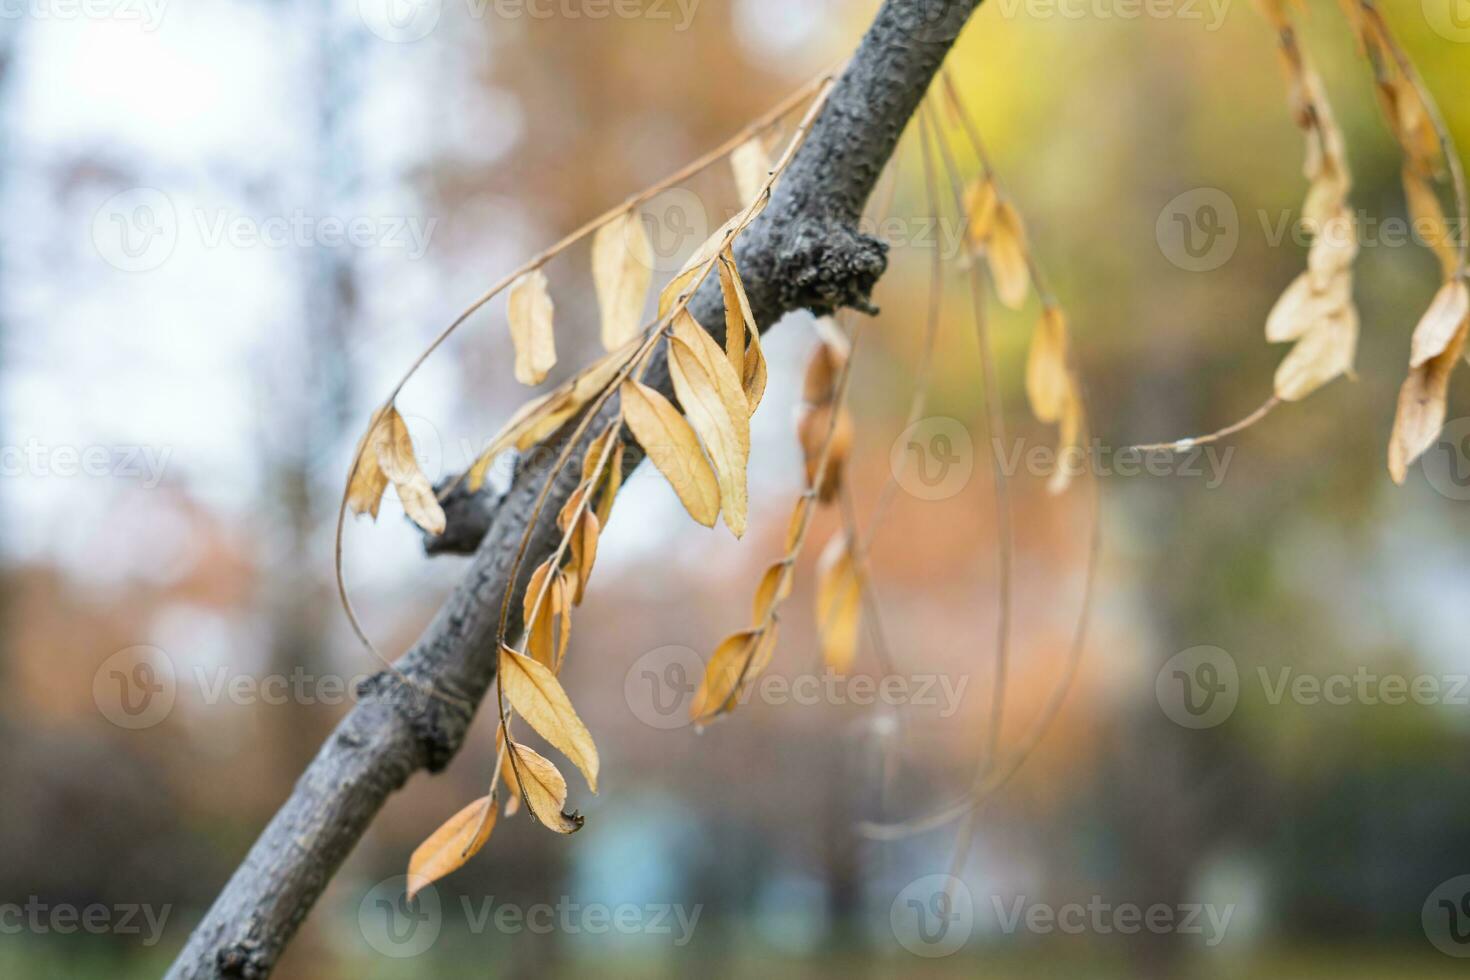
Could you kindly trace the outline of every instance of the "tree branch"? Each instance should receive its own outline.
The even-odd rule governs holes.
[[[763,214],[737,241],[736,255],[757,322],[764,331],[790,310],[868,309],[871,290],[886,268],[886,247],[856,230],[863,206],[954,39],[981,0],[886,0]],[[421,694],[387,672],[362,685],[357,703],[329,738],[196,929],[167,975],[175,978],[268,976],[297,928],[388,797],[417,770],[440,771],[459,750],[473,713]],[[464,578],[417,642],[396,664],[408,678],[471,705],[478,705],[494,679],[498,613],[512,561],[557,453],[541,450],[520,461],[509,490],[497,501],[457,500],[449,509],[456,522],[437,550],[474,550]],[[512,607],[511,633],[519,633],[520,598],[531,570],[553,552],[560,537],[554,519],[579,479],[580,449],[558,479],[533,533]],[[712,275],[689,306],[698,321],[722,340],[723,310],[718,284]],[[651,362],[644,381],[670,394],[667,364],[660,350]],[[556,449],[565,430],[542,449]]]

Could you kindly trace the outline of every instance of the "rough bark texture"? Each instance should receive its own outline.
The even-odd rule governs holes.
[[[887,266],[885,246],[855,228],[876,181],[960,29],[981,0],[886,0],[764,213],[742,236],[735,250],[757,322],[765,330],[788,311],[805,308],[825,312],[844,306],[867,310],[870,291]],[[329,738],[196,929],[168,974],[172,977],[266,977],[290,939],[387,798],[419,770],[440,771],[461,746],[473,712],[421,694],[386,672],[365,683],[358,702]],[[449,509],[452,524],[443,541],[431,543],[430,551],[474,551],[464,578],[415,645],[396,664],[404,674],[466,704],[478,705],[495,677],[495,628],[512,561],[531,519],[535,500],[550,473],[555,452],[540,451],[523,460],[503,498],[458,498]],[[526,577],[557,545],[556,515],[578,480],[580,449],[560,476],[535,527],[512,609],[519,611]],[[724,310],[713,276],[690,304],[696,318],[722,340]],[[667,366],[659,351],[645,379],[669,393]]]

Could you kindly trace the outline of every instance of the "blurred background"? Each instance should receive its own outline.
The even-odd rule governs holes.
[[[989,0],[949,60],[1071,322],[1093,404],[1105,540],[1085,663],[1050,732],[1016,779],[984,809],[952,900],[941,898],[958,828],[875,842],[858,825],[920,819],[966,791],[990,720],[997,584],[993,493],[967,284],[950,262],[925,444],[947,432],[958,472],[941,493],[906,479],[873,547],[875,585],[901,690],[883,699],[869,633],[850,679],[823,677],[812,621],[812,561],[838,522],[822,514],[786,615],[769,687],[703,734],[683,725],[682,681],[743,617],[760,571],[776,556],[802,473],[792,425],[814,323],[792,315],[767,336],[772,385],[754,425],[751,528],[743,541],[693,525],[658,475],[640,470],[619,498],[563,677],[604,758],[599,796],[572,780],[587,827],[571,839],[504,819],[484,852],[399,922],[391,915],[411,849],[486,784],[493,761],[493,714],[445,774],[410,781],[332,883],[278,968],[284,978],[567,975],[1138,977],[1459,977],[1470,937],[1470,654],[1465,641],[1470,413],[1462,378],[1452,391],[1450,439],[1397,490],[1383,463],[1411,330],[1439,284],[1433,254],[1404,236],[1398,153],[1335,3],[1311,2],[1302,27],[1347,135],[1365,236],[1356,292],[1364,317],[1357,373],[1216,448],[1133,468],[1114,449],[1217,429],[1264,401],[1281,354],[1262,340],[1265,313],[1306,260],[1291,231],[1306,185],[1271,31],[1246,1]],[[331,585],[332,522],[350,455],[371,411],[427,340],[493,280],[578,225],[719,143],[856,44],[876,5],[862,0],[278,2],[274,0],[22,0],[0,13],[0,514],[0,786],[0,972],[8,976],[149,977],[164,969],[376,663],[352,640]],[[854,495],[866,523],[905,434],[934,249],[959,257],[953,208],[934,223],[913,133],[900,150],[888,237],[893,261],[856,351]],[[1016,634],[1002,745],[1020,740],[1062,675],[1084,582],[1089,481],[1049,498],[1044,467],[1011,466],[1017,517]],[[480,312],[398,400],[431,479],[459,472],[518,404],[502,299]],[[390,490],[379,522],[348,525],[346,569],[368,629],[385,651],[405,650],[459,577],[462,558],[427,559]],[[1384,7],[1464,144],[1470,146],[1470,10],[1462,0]],[[668,272],[739,203],[718,167],[647,207]],[[559,379],[597,354],[596,309],[582,246],[548,267],[558,308]],[[1021,379],[1035,302],[992,319],[1013,450],[1053,444],[1027,412]],[[1221,233],[1185,250],[1173,228],[1212,203]]]

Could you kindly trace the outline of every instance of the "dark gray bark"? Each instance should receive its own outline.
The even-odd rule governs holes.
[[[981,0],[886,0],[762,216],[742,235],[735,251],[757,320],[764,330],[790,310],[867,309],[871,289],[886,268],[886,247],[856,229],[866,201],[955,37]],[[327,741],[196,929],[169,972],[169,977],[265,977],[271,972],[291,937],[385,801],[418,770],[440,771],[459,749],[471,720],[471,711],[419,693],[386,672],[367,682],[358,702]],[[539,450],[518,466],[511,487],[498,503],[459,500],[451,510],[456,519],[450,550],[475,548],[464,578],[418,641],[396,664],[405,675],[469,705],[478,705],[493,681],[499,609],[522,536],[530,526],[535,500],[549,476],[556,453]],[[534,528],[511,609],[517,611],[529,571],[553,552],[559,538],[554,519],[578,481],[580,448],[557,481]],[[711,278],[690,306],[696,318],[722,340],[723,316],[718,286]],[[667,368],[660,351],[650,365],[646,380],[668,392]],[[512,616],[511,631],[519,633],[519,617]]]

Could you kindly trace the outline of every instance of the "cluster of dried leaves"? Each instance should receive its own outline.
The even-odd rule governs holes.
[[[585,226],[490,290],[444,331],[408,374],[473,312],[504,290],[518,382],[539,386],[556,363],[555,307],[545,265],[572,244],[592,235],[591,275],[599,303],[604,356],[563,384],[520,408],[462,477],[477,491],[496,458],[511,449],[524,451],[571,424],[571,431],[532,514],[509,580],[516,582],[535,526],[558,474],[581,453],[579,485],[556,517],[561,539],[553,554],[531,572],[523,599],[521,647],[509,635],[513,589],[503,595],[499,633],[497,759],[487,792],[440,826],[410,857],[410,894],[458,868],[486,844],[499,814],[525,808],[548,829],[568,835],[583,826],[581,816],[567,810],[568,784],[556,764],[512,735],[516,716],[577,768],[595,793],[600,763],[595,743],[559,679],[570,641],[573,609],[584,601],[600,539],[623,479],[625,446],[636,441],[695,521],[712,529],[721,518],[736,538],[747,528],[750,421],[766,390],[767,367],[732,243],[761,212],[831,89],[831,75],[814,81],[727,145]],[[854,664],[864,601],[873,602],[865,566],[867,542],[856,526],[844,481],[855,425],[846,404],[856,332],[824,319],[805,375],[796,432],[805,461],[805,485],[789,521],[782,556],[767,567],[756,587],[749,624],[717,644],[691,705],[691,719],[702,726],[733,710],[773,658],[781,616],[816,509],[843,502],[843,526],[826,545],[816,566],[815,613],[825,666],[842,673]],[[1266,318],[1267,340],[1296,344],[1276,371],[1274,397],[1248,421],[1204,439],[1239,430],[1280,402],[1298,401],[1352,368],[1360,324],[1353,296],[1353,266],[1359,247],[1344,140],[1318,76],[1298,43],[1286,0],[1256,0],[1279,36],[1295,116],[1307,139],[1305,223],[1314,235],[1306,267]],[[1375,73],[1381,102],[1405,153],[1405,189],[1415,217],[1444,231],[1434,243],[1444,267],[1445,283],[1416,330],[1389,457],[1394,479],[1433,443],[1443,422],[1448,379],[1470,333],[1465,250],[1454,250],[1437,189],[1448,167],[1463,212],[1464,178],[1432,101],[1369,0],[1342,0]],[[1005,192],[947,74],[948,107],[970,140],[980,171],[966,182],[927,103],[922,113],[926,179],[935,216],[939,213],[930,141],[942,154],[963,219],[986,394],[986,426],[993,438],[1004,432],[979,268],[987,267],[1000,304],[1022,310],[1034,289],[1041,301],[1023,380],[1036,419],[1058,428],[1061,461],[1087,438],[1084,400],[1065,315],[1042,281],[1020,214]],[[996,467],[1001,589],[992,723],[969,797],[929,819],[888,831],[903,833],[964,817],[969,825],[981,803],[1016,771],[1049,725],[1076,672],[1085,633],[1097,552],[1096,494],[1086,588],[1071,657],[1056,691],[1008,759],[998,757],[1011,606],[1010,514],[1004,474]],[[654,194],[721,160],[727,160],[744,207],[704,243],[658,294],[656,320],[644,327],[654,262],[639,206]],[[394,403],[403,381],[373,417],[354,459],[341,511],[375,516],[391,483],[412,520],[431,534],[443,531],[446,516],[414,456],[412,441]],[[717,275],[726,313],[723,348],[687,311],[692,295],[712,273]],[[911,423],[920,415],[938,321],[942,270],[936,253],[935,283]],[[765,135],[802,101],[809,106],[780,159],[772,164]],[[664,345],[675,400],[642,381],[651,356]],[[338,580],[349,616],[366,644],[340,577],[342,515],[338,515]],[[1049,489],[1064,491],[1073,470],[1059,463]],[[897,475],[880,498],[878,522]]]
[[[1414,67],[1371,0],[1342,0],[1342,5],[1354,29],[1361,50],[1373,72],[1376,91],[1383,113],[1403,152],[1402,182],[1414,226],[1440,259],[1444,282],[1412,334],[1408,376],[1401,387],[1388,459],[1390,473],[1397,484],[1405,482],[1408,467],[1436,443],[1446,418],[1449,381],[1470,334],[1470,294],[1466,284],[1470,255],[1463,237],[1456,241],[1440,198],[1441,188],[1448,183],[1458,206],[1460,236],[1470,225],[1470,200],[1463,168],[1438,109]]]
[[[1403,183],[1413,226],[1440,258],[1445,281],[1413,333],[1408,376],[1401,387],[1387,464],[1394,482],[1403,484],[1409,466],[1435,443],[1446,419],[1449,379],[1470,335],[1470,293],[1467,289],[1467,243],[1456,242],[1440,198],[1446,183],[1457,201],[1462,227],[1470,223],[1470,199],[1461,163],[1433,99],[1372,0],[1338,0],[1357,38],[1358,49],[1372,67],[1378,99],[1404,154]],[[1140,449],[1185,449],[1247,429],[1280,403],[1301,400],[1335,378],[1352,373],[1361,320],[1353,298],[1352,266],[1360,249],[1355,219],[1347,203],[1352,184],[1343,135],[1336,123],[1321,80],[1300,46],[1291,8],[1306,10],[1300,0],[1256,0],[1257,6],[1278,34],[1281,58],[1290,85],[1292,110],[1307,139],[1305,174],[1311,185],[1301,214],[1303,227],[1313,236],[1307,270],[1285,291],[1266,320],[1267,341],[1296,343],[1276,372],[1273,397],[1246,419],[1210,435]]]

